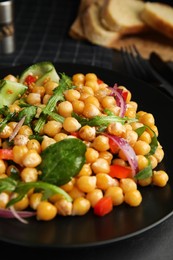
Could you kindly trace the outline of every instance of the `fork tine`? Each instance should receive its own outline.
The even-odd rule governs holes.
[[[147,60],[143,59],[136,46],[134,44],[126,47],[122,47],[121,50],[122,57],[125,65],[128,71],[131,75],[133,75],[138,78],[150,83],[152,82],[155,83],[159,83],[159,81],[153,73],[151,69],[149,63],[148,65]]]
[[[126,67],[129,74],[133,75],[138,74],[137,72],[138,68],[134,62],[134,59],[131,53],[131,52],[128,47],[122,47],[121,50],[123,61],[125,65],[125,67]]]

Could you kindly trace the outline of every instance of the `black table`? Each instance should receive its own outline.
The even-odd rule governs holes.
[[[53,0],[39,0],[31,1],[14,0],[15,42],[16,45],[14,54],[0,54],[0,68],[5,68],[25,64],[30,64],[45,60],[49,60],[53,62],[67,62],[84,64],[122,71],[124,70],[120,55],[115,51],[91,44],[86,42],[76,41],[72,39],[68,36],[69,27],[73,20],[77,12],[79,1],[65,0],[61,1]],[[96,247],[75,249],[61,249],[33,248],[0,242],[0,252],[7,260],[11,257],[19,258],[23,259],[25,257],[44,259],[75,259],[92,260],[96,259],[103,260],[110,259],[153,260],[173,260],[173,249],[172,245],[173,239],[173,215],[160,224],[145,232],[132,238],[127,239],[100,247]]]

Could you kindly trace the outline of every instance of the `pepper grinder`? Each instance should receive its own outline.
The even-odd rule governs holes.
[[[13,53],[15,48],[14,35],[14,30],[13,11],[13,1],[11,0],[0,0],[0,54],[8,54]]]

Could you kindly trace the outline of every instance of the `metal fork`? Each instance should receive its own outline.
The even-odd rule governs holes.
[[[154,72],[151,67],[148,61],[143,58],[139,52],[135,45],[129,45],[131,46],[123,47],[120,49],[121,53],[124,64],[129,74],[134,77],[144,81],[150,84],[151,84],[159,89],[163,92],[172,97],[173,99],[173,88],[169,88],[171,87],[167,85],[162,82],[161,81]]]

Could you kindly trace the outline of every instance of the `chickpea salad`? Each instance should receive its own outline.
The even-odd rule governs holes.
[[[51,62],[46,61],[34,64],[25,69],[19,76],[9,74],[0,80],[0,218],[16,218],[23,223],[28,223],[28,217],[34,217],[39,221],[49,221],[59,216],[83,216],[92,210],[95,215],[102,217],[109,213],[115,208],[124,203],[129,207],[137,207],[141,204],[143,199],[139,187],[152,186],[165,187],[169,179],[168,174],[157,167],[164,158],[164,150],[159,141],[159,132],[152,113],[138,110],[138,104],[132,99],[132,95],[126,86],[115,84],[111,87],[94,73],[90,72],[86,74],[78,72],[70,77],[64,73],[58,73]]]

